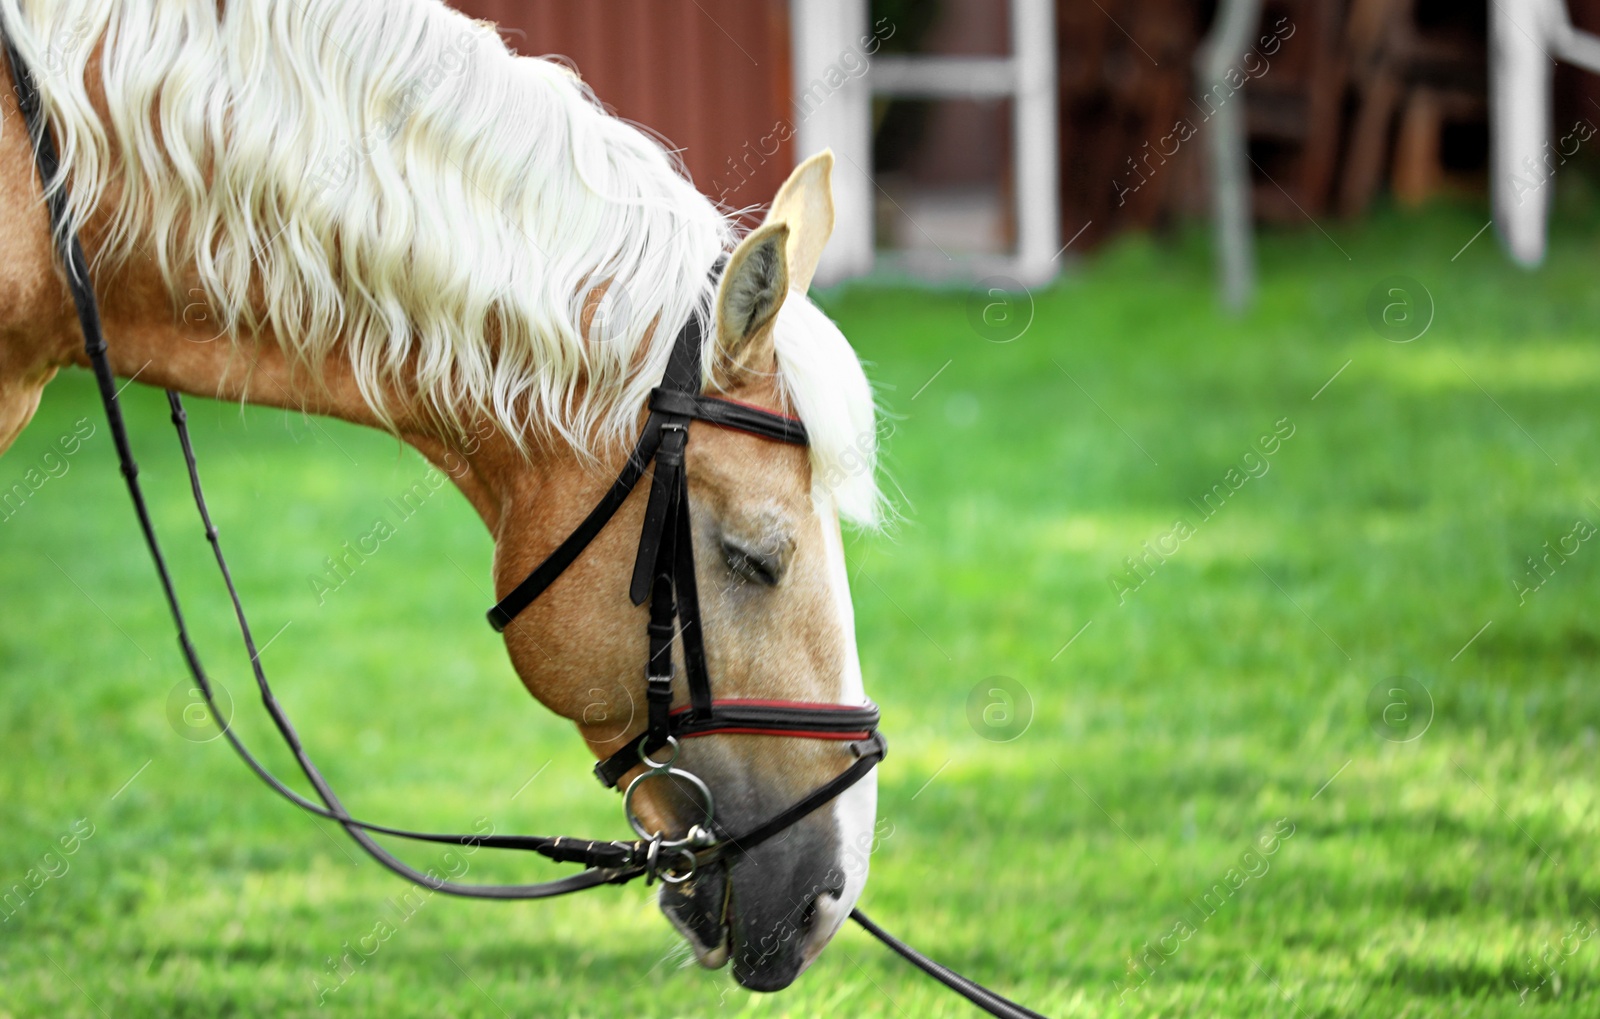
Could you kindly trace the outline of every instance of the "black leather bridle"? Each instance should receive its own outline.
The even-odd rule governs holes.
[[[652,461],[654,469],[629,591],[633,605],[649,604],[649,649],[646,672],[647,728],[595,767],[596,774],[607,787],[614,787],[627,772],[678,740],[721,732],[852,741],[858,760],[880,760],[885,748],[877,729],[880,715],[875,705],[854,706],[766,700],[714,699],[705,657],[694,564],[685,457],[691,420],[699,420],[776,442],[807,446],[807,431],[798,419],[734,401],[700,394],[704,335],[701,317],[692,314],[676,336],[660,386],[651,392],[648,417],[626,463],[608,491],[578,527],[487,614],[491,627],[502,632],[567,569],[606,525],[641,480]],[[687,706],[673,710],[673,642],[681,640],[689,699]],[[847,787],[828,782],[825,802]],[[748,835],[738,843],[749,847]]]
[[[685,457],[691,420],[700,420],[772,441],[807,446],[806,429],[798,419],[734,401],[700,394],[704,332],[700,316],[692,315],[677,333],[660,386],[651,391],[648,419],[616,480],[583,522],[487,614],[491,627],[502,632],[562,574],[604,528],[641,480],[648,464],[655,465],[628,595],[635,606],[649,602],[646,678],[647,728],[595,767],[596,776],[609,788],[642,762],[648,769],[629,784],[624,801],[628,821],[646,842],[647,875],[669,859],[689,866],[661,874],[668,881],[684,880],[700,864],[749,850],[830,801],[867,774],[886,753],[877,707],[750,699],[714,699],[706,663],[696,581]],[[736,836],[717,823],[711,791],[696,775],[672,766],[680,740],[719,733],[732,733],[849,741],[856,759],[848,768],[785,810]],[[684,837],[669,841],[647,830],[632,808],[633,794],[650,778],[674,777],[700,800],[699,818]],[[690,703],[673,709],[674,643],[681,642]],[[652,756],[669,747],[672,757],[661,763]]]
[[[700,316],[692,314],[677,335],[661,385],[652,391],[647,422],[613,486],[572,534],[489,612],[489,623],[500,632],[559,577],[605,526],[654,462],[652,483],[629,593],[635,606],[649,600],[646,729],[594,769],[609,788],[639,763],[647,766],[624,793],[625,814],[640,838],[632,841],[599,841],[545,836],[427,833],[368,822],[350,815],[310,757],[273,693],[207,506],[180,395],[166,391],[172,419],[182,448],[194,501],[229,595],[264,706],[320,801],[314,802],[288,787],[255,758],[226,721],[192,639],[140,485],[83,249],[67,223],[65,187],[45,192],[49,216],[120,465],[175,626],[184,661],[223,735],[247,766],[278,794],[309,813],[338,822],[377,863],[407,880],[450,895],[508,900],[546,898],[638,878],[685,882],[702,865],[741,856],[829,802],[869,773],[886,754],[877,707],[713,698],[705,661],[696,587],[684,458],[691,419],[731,428],[774,441],[806,446],[806,431],[798,419],[700,393],[704,336]],[[679,740],[717,733],[739,733],[848,741],[856,759],[839,774],[750,830],[730,835],[716,822],[712,793],[696,775],[674,767]],[[558,862],[583,864],[582,872],[524,886],[459,884],[415,870],[374,841],[373,833],[425,842],[534,852]],[[634,793],[647,779],[672,778],[700,797],[702,815],[679,840],[646,830],[631,806]],[[989,1013],[1007,1019],[1044,1018],[929,959],[852,909],[851,918],[907,960]],[[32,75],[0,22],[0,40],[9,62],[20,107],[31,135],[42,186],[56,179],[60,164]],[[683,643],[689,704],[672,709],[673,641]],[[651,755],[671,751],[665,762]]]

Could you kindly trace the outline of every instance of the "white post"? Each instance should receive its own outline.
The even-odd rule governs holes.
[[[1236,66],[1248,48],[1249,38],[1260,21],[1261,0],[1222,0],[1211,31],[1194,58],[1200,85],[1209,92],[1218,86],[1228,89],[1233,101],[1221,103],[1212,119],[1207,146],[1210,158],[1210,184],[1219,283],[1224,305],[1235,312],[1249,306],[1255,286],[1252,185],[1246,164],[1248,156],[1242,95],[1231,96],[1233,86],[1225,80],[1230,68]]]
[[[1549,12],[1543,0],[1504,0],[1490,5],[1491,186],[1493,219],[1511,258],[1524,267],[1535,267],[1544,259],[1547,215],[1554,170],[1543,163],[1549,149],[1553,65],[1543,50],[1550,40],[1546,22]]]
[[[1046,282],[1056,274],[1055,258],[1060,244],[1060,206],[1058,160],[1057,85],[1055,66],[1054,0],[1014,0],[1010,3],[1012,44],[1016,70],[1016,89],[1013,107],[1017,241],[1017,267],[1021,282],[1030,286]]]
[[[871,272],[875,265],[874,221],[877,187],[873,179],[871,113],[874,94],[925,98],[1012,99],[1017,251],[1002,258],[974,256],[959,260],[918,258],[911,253],[889,254],[888,264],[931,276],[1006,274],[1027,287],[1045,283],[1056,274],[1060,229],[1054,17],[1053,0],[1010,0],[1011,55],[1002,57],[870,56],[891,26],[870,25],[867,0],[790,0],[797,159],[803,159],[827,146],[834,150],[835,231],[818,270],[817,282],[828,283]]]
[[[1594,73],[1600,72],[1600,40],[1573,27],[1564,0],[1495,0],[1490,9],[1491,188],[1495,226],[1513,260],[1528,268],[1541,264],[1545,253],[1547,218],[1556,167],[1571,153],[1557,151],[1551,144],[1552,56]]]
[[[873,59],[865,52],[871,33],[867,0],[790,0],[794,102],[790,119],[795,128],[794,148],[797,162],[831,146],[836,157],[833,177],[835,227],[816,274],[814,282],[824,285],[871,272],[873,266],[875,201],[872,175],[871,95],[868,79],[859,61]]]

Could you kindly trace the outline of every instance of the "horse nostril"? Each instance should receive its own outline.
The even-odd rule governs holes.
[[[807,904],[800,918],[804,960],[808,963],[814,960],[829,941],[842,922],[841,910],[842,902],[842,892],[830,889],[822,892]]]
[[[802,931],[809,932],[814,925],[818,910],[818,903],[820,895],[811,899],[806,905],[800,918],[800,924]]]

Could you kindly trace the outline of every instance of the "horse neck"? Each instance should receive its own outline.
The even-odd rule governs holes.
[[[174,309],[174,297],[166,284],[147,262],[147,269],[117,270],[96,281],[113,370],[118,376],[192,395],[330,417],[396,434],[447,474],[477,510],[492,534],[498,535],[501,521],[512,508],[528,501],[530,488],[547,460],[566,458],[537,454],[529,456],[487,419],[466,422],[463,429],[447,429],[415,410],[414,394],[392,387],[384,395],[391,414],[386,422],[368,402],[340,345],[322,360],[310,364],[289,358],[270,329],[238,339],[218,335],[215,322],[201,302]],[[37,323],[40,347],[53,350],[53,362],[87,365],[77,324],[68,304],[59,320]]]

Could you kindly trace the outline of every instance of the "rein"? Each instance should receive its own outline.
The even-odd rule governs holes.
[[[47,186],[58,177],[59,161],[33,77],[1,23],[0,35],[32,142],[54,236],[131,502],[170,611],[184,661],[222,734],[244,763],[273,791],[308,813],[338,822],[365,852],[389,871],[419,885],[454,896],[505,900],[540,899],[637,879],[687,882],[702,865],[744,854],[837,797],[871,771],[887,753],[876,707],[746,699],[714,700],[705,661],[694,570],[684,455],[692,419],[741,430],[771,441],[807,445],[806,431],[798,419],[699,393],[703,325],[692,315],[677,335],[661,385],[651,393],[648,421],[615,482],[582,523],[487,615],[494,630],[503,631],[572,563],[616,513],[653,462],[652,482],[629,592],[635,606],[650,601],[647,729],[594,769],[608,788],[641,762],[647,768],[624,792],[624,811],[639,840],[601,841],[549,836],[429,833],[373,823],[350,815],[311,758],[271,688],[207,505],[181,397],[170,389],[166,394],[198,514],[228,593],[264,706],[320,803],[289,788],[256,759],[223,718],[188,626],[142,490],[81,243],[66,223],[66,188]],[[745,833],[729,834],[716,822],[711,790],[693,773],[673,767],[681,740],[721,732],[849,741],[856,758],[844,771]],[[373,833],[422,842],[534,852],[556,862],[583,864],[584,870],[558,879],[519,885],[458,884],[422,873],[391,854],[372,837]],[[657,778],[678,778],[700,797],[704,817],[680,840],[647,831],[631,806],[637,788]],[[1044,1018],[933,961],[852,909],[851,918],[907,960],[987,1012],[1005,1019]],[[690,704],[672,708],[673,640],[682,643]]]

